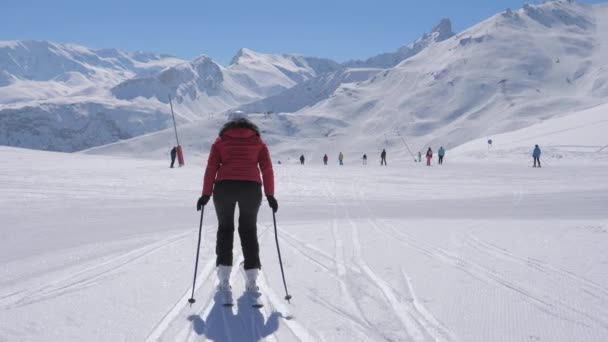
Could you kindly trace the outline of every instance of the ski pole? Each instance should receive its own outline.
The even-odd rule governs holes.
[[[291,297],[293,296],[289,295],[286,283],[283,267],[279,244],[277,231],[276,218],[274,210],[273,211],[273,219],[275,236],[275,240],[276,242],[279,261],[282,277],[286,295],[285,296],[285,300],[289,301],[288,302],[289,304]]]
[[[202,232],[202,226],[203,218],[204,208],[205,207],[201,208],[201,214],[200,218],[199,231],[197,248],[195,264],[194,275],[192,290],[192,294],[190,299],[187,299],[191,306],[193,305],[192,304],[196,302],[194,295],[196,284],[197,271],[198,265],[200,248]]]

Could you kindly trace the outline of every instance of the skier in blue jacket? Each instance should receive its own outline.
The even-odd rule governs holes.
[[[442,145],[438,151],[438,164],[442,165],[444,156],[445,154],[445,150]]]
[[[539,168],[541,167],[540,158],[541,154],[541,150],[538,144],[536,144],[534,149],[532,155],[534,159],[534,163],[533,167],[537,167],[537,162]]]

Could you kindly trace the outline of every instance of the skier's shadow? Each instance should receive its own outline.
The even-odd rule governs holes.
[[[279,324],[279,319],[283,315],[278,312],[273,312],[265,322],[261,309],[253,308],[245,293],[237,299],[237,309],[235,314],[233,307],[223,307],[221,295],[216,294],[214,298],[214,305],[204,321],[200,315],[192,315],[187,318],[192,322],[192,327],[195,333],[200,336],[204,336],[208,339],[215,342],[234,341],[259,341],[272,334],[278,330]]]

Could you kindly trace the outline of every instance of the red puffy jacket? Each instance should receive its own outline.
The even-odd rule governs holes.
[[[264,185],[264,193],[268,196],[274,196],[274,178],[272,164],[267,146],[262,140],[253,130],[246,128],[232,128],[224,132],[213,144],[209,155],[204,177],[203,190],[203,195],[211,195],[213,191],[213,186],[215,182],[225,180],[237,180],[254,181]],[[262,178],[260,175],[261,170]]]

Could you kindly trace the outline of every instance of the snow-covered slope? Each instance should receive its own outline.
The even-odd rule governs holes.
[[[129,138],[150,132],[157,131],[159,127],[167,127],[171,125],[170,119],[164,111],[127,104],[90,102],[79,102],[71,104],[42,104],[37,106],[12,109],[6,109],[0,112],[0,145],[15,146],[35,149],[72,152]],[[180,122],[185,121],[177,117]]]
[[[447,147],[446,161],[450,163],[454,162],[471,161],[519,163],[524,166],[531,161],[530,154],[535,144],[539,144],[543,151],[542,159],[549,164],[564,163],[587,163],[608,162],[608,137],[605,133],[608,128],[608,103],[584,110],[565,113],[522,129],[490,136],[474,140],[454,148]],[[349,127],[349,122],[317,116],[272,113],[251,115],[248,117],[260,127],[265,141],[270,145],[274,158],[284,163],[297,162],[300,155],[304,154],[309,164],[320,164],[325,152],[335,161],[340,151],[344,153],[348,164],[358,164],[364,152],[374,164],[383,148],[387,149],[390,162],[411,163],[412,157],[399,136],[388,136],[380,143],[375,142],[373,138],[362,134],[354,136],[341,135],[336,131],[336,127]],[[174,133],[171,128],[161,131],[112,144],[85,150],[85,154],[93,154],[168,160],[168,153],[174,142]],[[206,155],[226,118],[222,116],[211,119],[182,125],[179,129],[180,137],[187,159],[195,158],[200,159]],[[430,146],[435,152],[442,144],[437,143],[420,149],[409,146],[413,153],[424,152]],[[488,150],[487,139],[493,139],[493,146]]]
[[[259,126],[265,142],[271,146],[278,157],[285,160],[301,152],[312,153],[319,153],[334,141],[333,130],[337,127],[346,127],[348,123],[319,116],[301,116],[289,114],[252,114],[248,117]],[[89,149],[81,152],[88,154],[108,155],[157,159],[166,159],[169,151],[175,143],[175,137],[173,127],[164,130],[136,137],[131,139]],[[187,163],[192,156],[199,157],[206,155],[224,123],[228,120],[226,115],[219,115],[206,119],[184,124],[178,127],[180,143],[184,149]]]
[[[216,294],[215,255],[216,217],[211,200],[202,213],[194,209],[200,192],[206,155],[192,157],[186,149],[186,167],[170,169],[168,160],[148,160],[109,156],[59,153],[0,147],[0,178],[0,340],[5,341],[96,341],[341,341],[366,342],[395,341],[559,341],[595,342],[608,340],[608,211],[607,163],[567,163],[548,158],[548,166],[537,170],[515,159],[501,163],[457,159],[449,154],[442,167],[396,161],[389,149],[389,165],[382,168],[374,157],[367,166],[348,156],[342,168],[333,161],[325,167],[307,154],[307,165],[279,164],[274,145],[271,149],[279,210],[276,214],[277,232],[291,302],[287,304],[276,252],[273,216],[265,201],[261,207],[257,223],[262,267],[259,283],[265,307],[255,310],[248,304],[243,277],[236,269],[230,280],[236,302],[234,307],[224,308]],[[202,217],[202,235],[194,304],[189,306],[199,224]],[[235,233],[234,266],[242,261],[239,238]],[[290,143],[294,150],[315,142],[298,140]],[[350,143],[362,145],[358,135]]]
[[[396,132],[400,132],[416,150],[428,144],[452,147],[473,139],[528,126],[543,119],[606,102],[608,85],[608,6],[582,4],[566,1],[551,1],[540,5],[526,5],[523,9],[515,11],[507,10],[445,41],[433,44],[416,55],[364,82],[341,86],[327,99],[300,111],[296,115],[319,115],[349,122],[349,126],[337,129],[339,133],[349,136],[364,135],[370,137],[370,144],[381,145],[386,138],[385,134],[400,144]]]
[[[452,32],[452,25],[450,19],[445,18],[441,20],[431,31],[430,33],[426,33],[411,44],[401,47],[397,51],[390,53],[383,53],[363,61],[355,60],[344,63],[344,66],[354,68],[378,68],[387,69],[395,66],[404,60],[417,54],[429,46],[436,42],[441,42],[454,36],[454,32]]]
[[[341,69],[331,72],[326,72],[315,78],[312,78],[276,95],[240,107],[239,109],[248,112],[295,112],[308,106],[312,106],[334,95],[335,91],[343,85],[347,86],[351,83],[358,83],[368,80],[385,69],[393,67],[402,61],[416,55],[431,45],[446,40],[454,35],[451,29],[451,20],[443,19],[430,33],[426,33],[415,41],[393,53],[387,53],[372,57],[365,61],[350,61],[343,63]]]
[[[604,104],[593,108],[559,117],[545,120],[537,124],[518,130],[495,135],[490,137],[492,141],[492,146],[488,146],[488,139],[476,139],[461,145],[449,153],[454,158],[466,158],[498,160],[505,159],[509,160],[518,159],[530,161],[534,145],[538,144],[542,150],[542,159],[567,160],[579,162],[588,161],[608,160],[608,105]]]
[[[337,71],[324,74],[301,83],[276,95],[251,103],[242,106],[237,109],[247,112],[295,112],[305,107],[313,105],[332,96],[340,86],[352,83],[361,82],[369,79],[374,75],[382,71],[382,69],[370,68],[354,68],[350,69],[341,69]]]
[[[320,58],[308,57],[290,54],[276,55],[258,53],[249,49],[241,49],[233,58],[231,64],[226,68],[230,75],[249,88],[261,96],[265,97],[278,94],[280,92],[312,78],[340,69],[340,65],[332,60]]]
[[[93,50],[82,46],[41,41],[9,41],[0,43],[0,144],[48,150],[71,151],[109,143],[167,127],[169,122],[166,108],[144,104],[139,101],[121,101],[111,97],[110,88],[125,80],[137,76],[145,76],[184,62],[171,56],[139,52],[130,53],[114,49]],[[178,113],[178,119],[181,123],[186,119]]]

